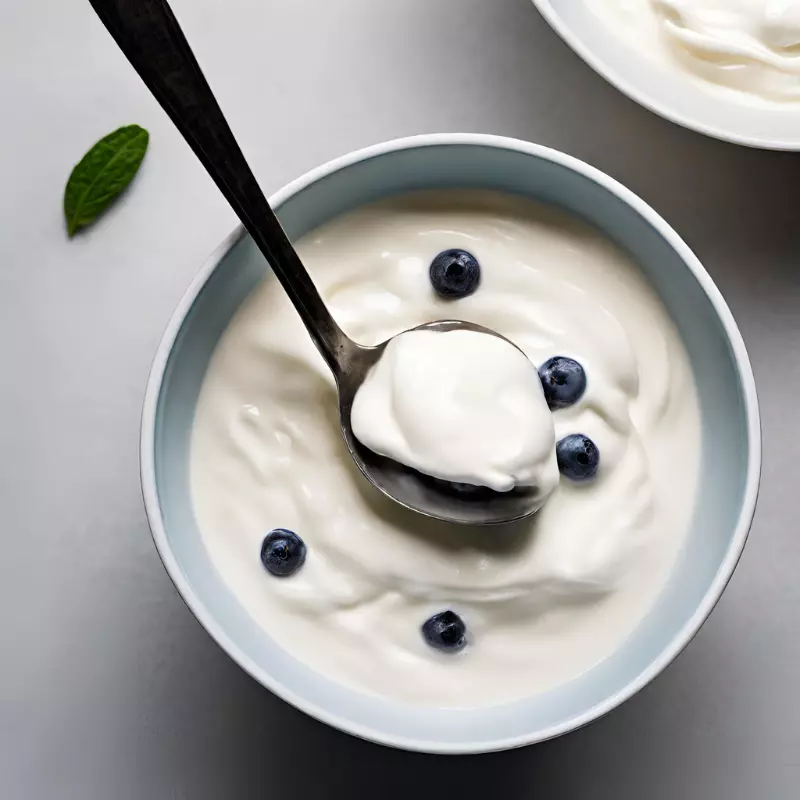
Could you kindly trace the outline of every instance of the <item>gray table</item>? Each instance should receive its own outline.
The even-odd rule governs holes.
[[[800,363],[800,224],[797,217],[800,155],[751,151],[701,137],[659,119],[621,96],[576,59],[524,0],[174,0],[174,5],[257,175],[268,192],[329,157],[376,141],[419,132],[454,130],[495,132],[552,145],[593,163],[631,187],[665,216],[696,250],[732,306],[753,358],[762,403],[766,457],[760,507],[745,556],[723,600],[693,644],[661,678],[606,719],[566,738],[515,752],[455,760],[402,753],[358,741],[306,718],[258,686],[220,651],[183,605],[159,563],[146,526],[138,485],[137,440],[140,403],[151,356],[175,303],[200,264],[235,223],[220,195],[82,0],[5,0],[0,6],[0,421],[0,498],[4,552],[0,564],[0,796],[9,800],[110,800],[178,798],[482,797],[616,800],[796,798],[800,795],[800,560],[798,466]],[[150,153],[132,191],[89,234],[67,241],[59,207],[65,177],[88,144],[114,127],[135,121],[152,131]]]

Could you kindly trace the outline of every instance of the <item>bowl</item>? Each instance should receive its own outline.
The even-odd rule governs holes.
[[[677,70],[669,70],[639,54],[591,11],[585,0],[533,0],[534,4],[548,23],[575,52],[601,76],[636,102],[667,119],[685,127],[716,138],[757,148],[784,150],[800,150],[800,105],[788,103],[786,107],[749,104],[721,96]]]
[[[754,511],[760,470],[760,429],[754,380],[743,341],[727,306],[705,270],[682,240],[649,206],[611,178],[572,157],[538,145],[488,135],[444,134],[408,138],[373,146],[327,163],[284,187],[270,201],[293,240],[345,210],[385,197],[415,189],[454,187],[485,188],[516,193],[562,207],[605,232],[634,258],[655,288],[673,317],[685,344],[697,379],[702,423],[701,499],[677,562],[654,607],[615,653],[577,678],[546,693],[495,707],[464,710],[411,707],[351,690],[310,669],[279,647],[242,607],[212,565],[195,522],[189,486],[189,447],[193,413],[208,362],[219,338],[247,294],[268,274],[268,266],[242,228],[234,231],[207,261],[179,304],[155,356],[144,404],[141,435],[141,473],[144,499],[154,541],[170,577],[194,614],[219,645],[262,685],[313,717],[362,738],[406,749],[440,753],[476,753],[516,747],[557,736],[598,718],[634,694],[668,665],[695,634],[719,598],[741,554]]]

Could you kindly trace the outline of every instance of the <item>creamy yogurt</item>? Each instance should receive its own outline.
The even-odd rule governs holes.
[[[701,428],[693,376],[680,338],[654,291],[625,254],[598,232],[562,212],[520,198],[475,191],[445,191],[404,196],[355,210],[306,235],[297,248],[337,320],[353,339],[372,345],[429,320],[458,317],[490,328],[513,340],[537,366],[555,354],[576,358],[587,370],[587,390],[574,406],[551,413],[556,439],[579,432],[594,440],[603,459],[595,480],[575,485],[562,477],[542,509],[532,519],[499,528],[475,529],[430,521],[383,498],[361,477],[339,436],[334,381],[277,283],[268,276],[242,306],[220,340],[207,371],[195,415],[191,457],[191,486],[199,529],[213,563],[246,610],[285,649],[316,670],[364,692],[414,704],[447,707],[477,707],[539,693],[576,676],[614,651],[653,604],[682,544],[695,501]],[[436,253],[454,246],[470,250],[482,265],[480,289],[457,302],[442,300],[431,288],[427,269]],[[287,579],[272,578],[263,568],[258,555],[265,532],[275,527],[291,528],[305,540],[308,551],[304,567]],[[468,625],[469,645],[457,655],[439,653],[426,644],[419,629],[427,618],[449,608]]]
[[[643,56],[656,59],[668,68],[681,70],[711,86],[766,101],[794,101],[800,99],[800,0],[585,0],[591,9]]]
[[[499,492],[508,492],[516,486],[534,488],[543,503],[558,483],[553,416],[547,406],[538,374],[526,355],[506,340],[492,335],[468,330],[440,332],[409,331],[392,339],[356,394],[352,408],[351,422],[355,438],[373,451],[439,479],[488,487]]]

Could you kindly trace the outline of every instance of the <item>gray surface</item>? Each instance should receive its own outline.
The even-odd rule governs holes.
[[[268,191],[329,157],[381,139],[435,130],[475,130],[511,135],[559,147],[609,172],[653,204],[693,246],[729,301],[750,349],[760,389],[765,435],[765,469],[760,506],[745,557],[717,610],[690,647],[660,679],[609,717],[566,738],[525,750],[457,760],[406,754],[359,742],[304,717],[256,685],[213,644],[181,602],[161,568],[147,530],[139,492],[136,448],[140,402],[151,355],[176,301],[203,259],[235,223],[223,200],[82,0],[5,0],[0,6],[0,348],[4,379],[0,396],[0,493],[5,548],[0,568],[0,796],[18,799],[380,797],[435,796],[617,800],[795,798],[800,794],[800,598],[796,437],[800,421],[800,359],[797,355],[800,230],[796,213],[800,155],[751,151],[704,138],[664,122],[620,96],[573,56],[524,0],[175,0],[174,5],[257,175]],[[87,235],[67,242],[60,214],[61,193],[68,170],[89,143],[115,126],[131,122],[146,125],[154,136],[145,166],[129,196]]]

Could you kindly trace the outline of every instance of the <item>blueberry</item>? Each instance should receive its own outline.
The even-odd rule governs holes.
[[[447,652],[459,652],[466,644],[466,626],[461,617],[452,611],[446,610],[431,617],[422,626],[422,633],[427,643],[433,648]]]
[[[261,560],[265,568],[274,576],[283,577],[291,575],[303,565],[306,557],[306,547],[302,539],[292,531],[281,528],[276,528],[269,532],[263,542],[261,550]]]
[[[451,249],[439,253],[432,261],[429,272],[430,279],[434,289],[439,295],[449,299],[461,298],[469,295],[477,289],[480,279],[480,266],[476,259],[469,252],[459,249]]]
[[[593,478],[597,471],[600,459],[599,450],[592,440],[583,434],[571,434],[558,441],[556,448],[557,461],[560,472],[566,477],[574,481],[583,481]]]
[[[577,402],[585,392],[587,381],[584,369],[576,360],[562,356],[554,356],[546,361],[538,370],[546,401],[551,409],[567,408]]]

